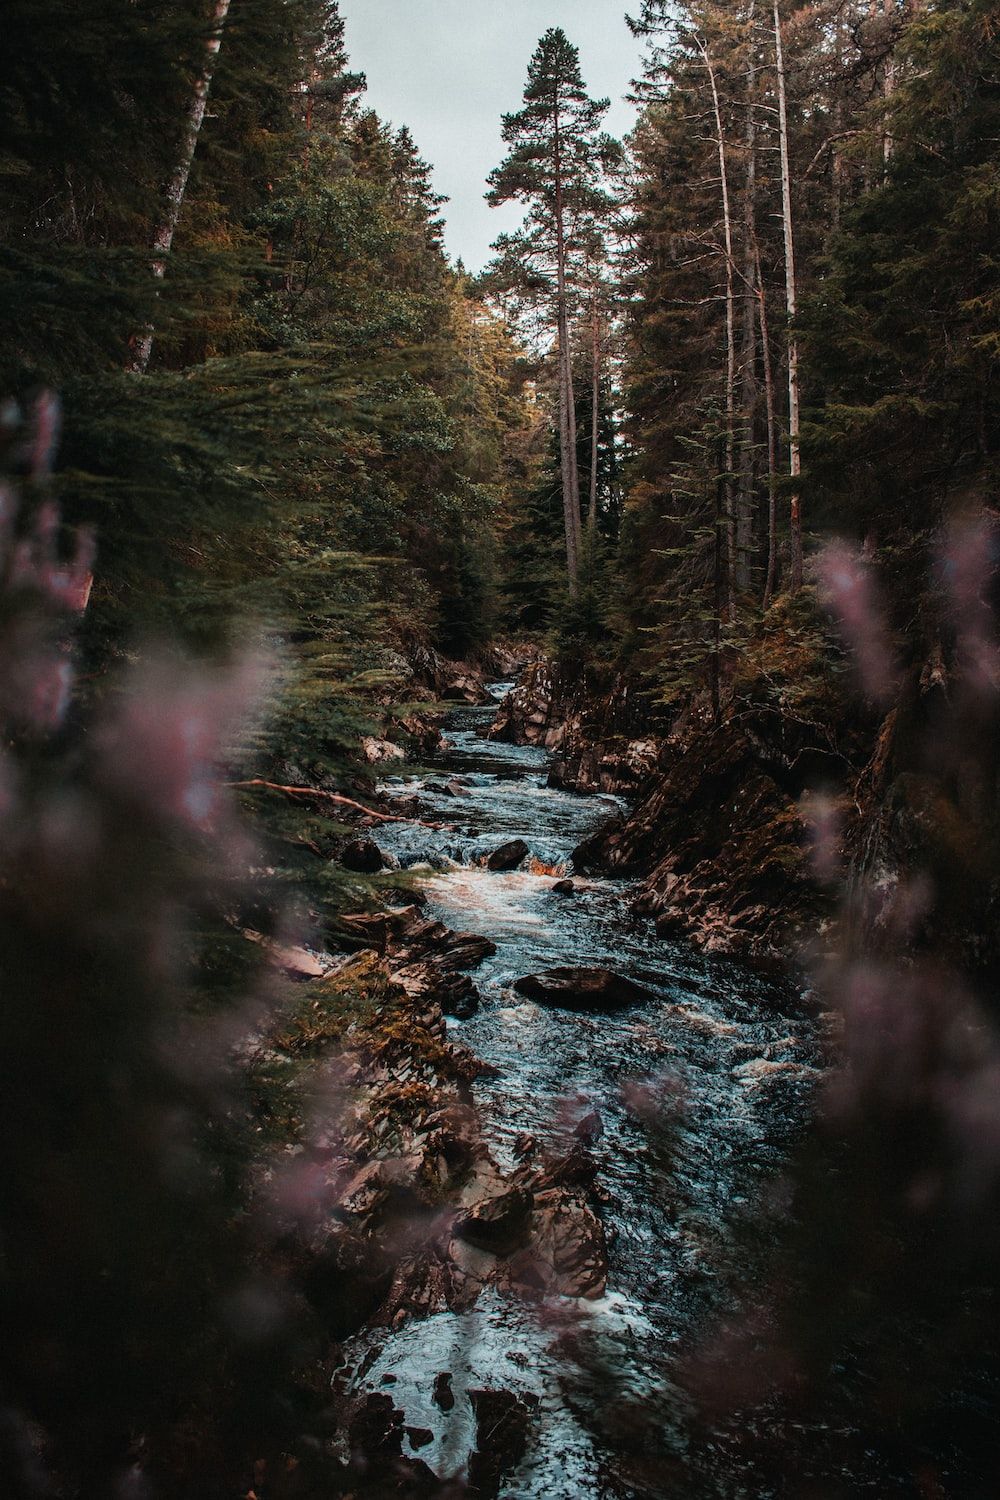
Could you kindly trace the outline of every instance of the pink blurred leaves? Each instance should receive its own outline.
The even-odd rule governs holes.
[[[898,667],[895,650],[879,596],[872,568],[857,550],[848,543],[838,540],[828,544],[818,556],[817,567],[820,596],[835,618],[850,650],[865,696],[883,706],[890,701],[898,685]]]

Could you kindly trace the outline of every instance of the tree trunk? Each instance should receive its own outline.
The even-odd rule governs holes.
[[[883,81],[883,95],[887,107],[895,90],[895,37],[891,34],[894,12],[894,0],[883,0],[883,13],[886,18],[888,37],[888,46]],[[883,132],[883,158],[884,164],[887,168],[892,156],[894,145],[887,118]]]
[[[834,116],[835,135],[839,138],[831,148],[832,203],[831,208],[831,225],[835,232],[840,229],[844,196],[844,170],[841,147],[838,142],[845,132],[845,116],[843,83],[836,88]],[[834,38],[835,59],[834,64],[837,74],[842,77],[846,71],[845,62],[845,52],[847,32],[844,14],[842,10],[837,15]]]
[[[557,314],[560,414],[560,446],[562,491],[567,554],[567,568],[571,595],[576,592],[579,568],[580,534],[579,488],[577,468],[575,403],[567,311],[565,233],[563,195],[561,137],[558,100],[554,105],[556,245],[557,249]]]
[[[590,488],[588,514],[588,526],[592,533],[596,531],[598,511],[599,424],[600,408],[601,358],[600,320],[597,293],[595,289],[593,300],[592,317],[592,399]]]
[[[802,586],[803,562],[800,499],[797,482],[801,472],[798,349],[794,325],[797,312],[797,303],[787,115],[787,100],[781,25],[778,0],[774,0],[773,9],[778,98],[786,293],[786,310],[788,325],[789,453],[790,473],[793,484],[790,503],[791,557],[791,587],[794,592]]]
[[[767,567],[763,603],[765,609],[770,605],[777,585],[776,497],[777,477],[777,436],[776,407],[765,291],[760,263],[759,249],[755,247],[757,298],[764,375],[767,432],[768,490]]]
[[[568,316],[564,315],[565,333],[565,378],[567,397],[568,423],[568,436],[570,459],[569,501],[575,538],[578,564],[581,549],[582,537],[578,441],[578,434],[571,343]]]
[[[735,581],[736,539],[734,504],[735,392],[736,357],[735,342],[735,302],[732,224],[725,142],[719,97],[715,73],[706,45],[698,38],[696,42],[709,78],[715,119],[722,201],[726,275],[726,404],[725,479],[724,486],[727,554],[726,565],[726,590],[727,612],[730,621],[735,620]]]
[[[153,254],[152,271],[155,278],[162,280],[166,273],[166,259],[170,252],[182,209],[223,34],[232,0],[215,0],[212,18],[212,29],[206,44],[204,65],[195,85],[185,124],[178,161],[166,187],[163,216],[154,233],[151,246]],[[154,327],[150,324],[135,339],[126,368],[127,373],[145,374],[148,368],[154,337]]]
[[[741,357],[741,419],[740,468],[736,520],[736,554],[737,588],[745,592],[750,588],[750,562],[752,554],[755,481],[756,475],[755,444],[755,423],[757,404],[757,279],[755,218],[756,204],[756,66],[754,29],[756,5],[754,0],[750,0],[748,11],[748,49],[743,220],[743,335]]]
[[[721,720],[721,635],[723,604],[723,543],[722,539],[723,503],[723,482],[721,474],[716,480],[715,493],[714,542],[713,551],[713,646],[710,664],[710,686],[713,720],[717,726]]]

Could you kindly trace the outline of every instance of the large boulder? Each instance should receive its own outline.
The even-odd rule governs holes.
[[[512,1257],[509,1267],[512,1284],[529,1295],[600,1298],[606,1290],[608,1266],[606,1240],[603,1225],[591,1207],[571,1189],[556,1186],[535,1193],[530,1243]]]
[[[363,736],[362,741],[362,752],[366,763],[374,765],[404,761],[406,757],[404,749],[388,740],[371,736]]]
[[[392,958],[394,973],[411,964],[431,961],[442,971],[453,972],[472,968],[497,951],[495,943],[481,934],[452,931],[441,922],[427,919],[416,904],[372,914],[352,914],[343,918],[367,945]]]
[[[374,874],[385,868],[386,862],[381,850],[371,838],[359,837],[349,842],[341,851],[340,862],[347,869],[355,873]]]
[[[453,1230],[457,1237],[476,1247],[498,1255],[508,1255],[526,1242],[533,1205],[533,1196],[529,1189],[514,1187],[497,1196],[475,1205],[457,1219]]]
[[[487,869],[496,872],[504,872],[511,871],[519,867],[530,852],[528,844],[522,839],[518,838],[507,842],[496,849],[488,858],[486,862]]]
[[[519,978],[513,986],[518,993],[539,1004],[579,1011],[596,1011],[616,1009],[649,1002],[655,998],[654,993],[625,976],[599,967],[559,967]]]
[[[504,1477],[517,1467],[526,1454],[533,1406],[537,1406],[537,1398],[528,1393],[521,1397],[507,1390],[468,1390],[468,1397],[474,1409],[476,1420],[476,1449],[470,1456],[468,1474],[472,1492],[482,1500],[494,1500],[501,1490]]]
[[[493,701],[481,678],[471,674],[457,674],[443,688],[441,696],[444,701],[464,703],[473,706],[485,705]]]

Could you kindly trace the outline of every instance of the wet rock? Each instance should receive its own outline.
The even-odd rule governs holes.
[[[399,728],[407,735],[414,750],[423,757],[437,753],[447,748],[448,743],[442,734],[438,718],[432,714],[413,713],[399,720]]]
[[[571,879],[563,879],[554,883],[551,889],[554,894],[565,896],[575,895],[577,888],[575,882]]]
[[[554,695],[551,664],[544,660],[531,664],[516,685],[501,703],[495,720],[486,732],[486,737],[500,742],[516,744],[549,744]]]
[[[579,873],[601,873],[611,867],[611,863],[625,825],[624,821],[620,815],[613,815],[592,835],[583,841],[572,851],[571,858],[573,865]]]
[[[444,1310],[451,1302],[451,1277],[449,1268],[434,1254],[429,1240],[412,1254],[403,1257],[397,1265],[392,1286],[378,1314],[379,1324],[397,1329],[414,1317],[423,1317]],[[410,1213],[397,1220],[394,1229],[395,1239],[411,1244],[415,1233],[419,1234],[419,1219]]]
[[[340,863],[347,869],[357,873],[374,874],[385,868],[385,859],[377,844],[372,839],[363,837],[352,840],[344,847],[340,855]]]
[[[460,702],[472,705],[481,705],[492,701],[480,678],[470,674],[462,674],[454,677],[446,684],[441,692],[442,699],[449,702]]]
[[[559,753],[551,764],[547,784],[551,787],[586,794],[632,795],[642,788],[657,768],[662,750],[662,742],[655,738],[631,740],[619,735],[591,740],[592,730],[577,717],[567,723]]]
[[[594,1109],[586,1113],[574,1127],[574,1135],[582,1142],[587,1145],[592,1145],[603,1136],[603,1120],[598,1110]]]
[[[468,1395],[476,1417],[476,1448],[469,1460],[469,1482],[475,1494],[485,1500],[494,1500],[499,1493],[502,1479],[522,1461],[526,1453],[531,1412],[526,1402],[509,1390],[469,1390]]]
[[[451,1372],[439,1372],[434,1379],[432,1398],[433,1403],[443,1412],[449,1412],[454,1408],[456,1399],[451,1388],[452,1376]]]
[[[336,1211],[339,1217],[362,1219],[369,1217],[385,1203],[389,1190],[385,1177],[384,1164],[378,1161],[369,1161],[352,1176],[339,1195]]]
[[[445,784],[449,794],[455,797],[471,797],[472,794],[469,788],[457,778],[452,778]]]
[[[436,1002],[443,1014],[462,1020],[468,1019],[478,1011],[480,1003],[479,990],[467,975],[433,961],[420,961],[393,968],[394,977],[414,1000]]]
[[[578,1141],[567,1154],[547,1159],[534,1181],[536,1191],[548,1190],[553,1187],[563,1187],[591,1193],[597,1176],[597,1165],[583,1141]]]
[[[561,967],[522,977],[515,981],[514,988],[518,993],[539,1004],[580,1011],[619,1009],[656,999],[652,992],[625,976],[603,968],[591,967],[570,968]]]
[[[548,1295],[594,1298],[602,1296],[606,1288],[608,1264],[606,1240],[602,1223],[587,1205],[557,1187],[547,1192],[536,1195],[531,1246],[526,1253],[532,1257],[535,1275],[541,1274]]]
[[[658,913],[654,926],[658,937],[671,937],[683,935],[689,931],[692,925],[690,917],[680,908],[676,906],[670,906]]]
[[[349,1425],[349,1442],[352,1453],[362,1457],[367,1462],[376,1456],[401,1455],[404,1430],[404,1413],[395,1408],[392,1397],[387,1394],[371,1393],[355,1413]]]
[[[693,710],[672,736],[624,822],[601,831],[573,852],[575,868],[643,879],[638,909],[653,917],[662,938],[686,937],[704,951],[763,957],[782,952],[801,933],[814,928],[829,904],[809,875],[810,838],[801,796],[818,769],[816,745],[829,739],[827,773],[839,759],[838,780],[846,766],[826,728],[797,713],[785,715],[770,702],[741,701],[739,714],[718,724],[706,722]]]
[[[503,844],[490,855],[486,862],[487,869],[496,872],[505,872],[514,870],[523,862],[530,852],[528,844],[522,839],[518,838]]]
[[[455,1235],[477,1248],[499,1255],[508,1255],[526,1242],[533,1203],[533,1194],[525,1188],[514,1187],[496,1197],[474,1206],[456,1220],[454,1227]]]
[[[419,1451],[434,1441],[434,1435],[431,1429],[419,1427],[407,1426],[405,1432],[412,1448]]]
[[[423,808],[418,796],[414,794],[406,794],[391,797],[389,802],[390,810],[402,817],[411,818],[417,818],[421,816]]]
[[[383,764],[405,760],[405,752],[402,748],[387,740],[366,736],[362,740],[362,751],[365,761],[370,764]]]
[[[277,944],[267,944],[268,957],[273,966],[280,969],[289,977],[296,980],[318,979],[324,977],[332,966],[334,961],[331,957],[318,955],[303,947]]]
[[[438,973],[429,987],[444,1014],[458,1020],[467,1020],[478,1012],[480,1005],[480,997],[478,989],[466,974],[454,973]]]
[[[496,944],[479,934],[455,932],[441,922],[427,919],[416,904],[375,914],[353,914],[343,919],[363,940],[381,954],[389,955],[394,975],[413,964],[432,961],[441,969],[451,972],[472,968],[496,951]]]

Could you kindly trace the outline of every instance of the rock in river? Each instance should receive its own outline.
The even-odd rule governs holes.
[[[385,866],[386,861],[377,844],[369,838],[360,837],[351,841],[342,850],[340,860],[343,866],[352,872],[371,874],[380,872]]]
[[[499,872],[512,871],[520,865],[530,852],[528,844],[522,839],[518,838],[510,841],[497,848],[489,857],[487,861],[487,867],[490,871]]]
[[[456,1221],[454,1231],[457,1236],[478,1248],[500,1255],[508,1254],[526,1241],[533,1204],[531,1191],[518,1187],[514,1187],[496,1197],[473,1207]]]
[[[475,1412],[477,1438],[476,1449],[470,1457],[468,1474],[473,1493],[483,1500],[491,1500],[499,1494],[504,1476],[517,1467],[526,1453],[531,1414],[530,1395],[519,1397],[509,1390],[469,1390],[467,1394]]]
[[[617,1009],[649,1001],[655,998],[652,992],[623,975],[602,968],[584,967],[577,968],[561,967],[522,977],[513,986],[518,993],[539,1004],[580,1011]]]

